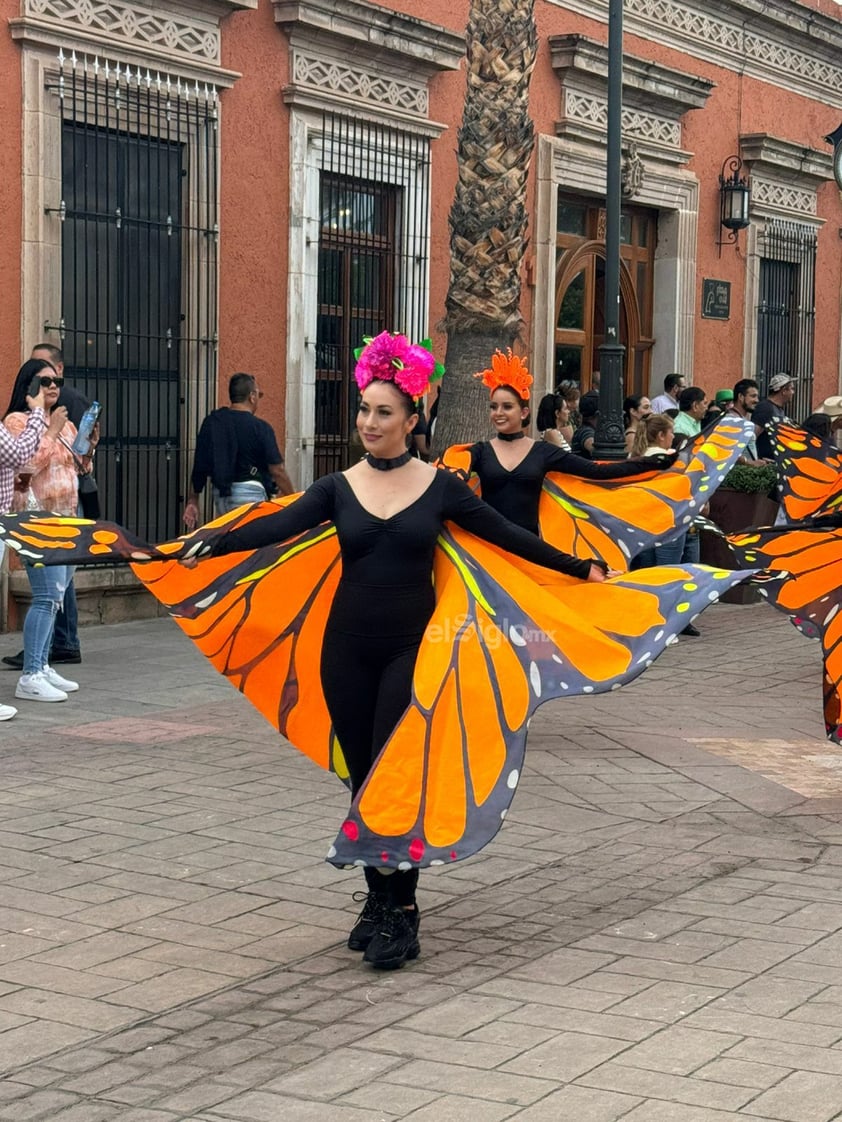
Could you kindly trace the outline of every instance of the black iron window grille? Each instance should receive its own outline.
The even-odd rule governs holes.
[[[815,286],[817,235],[814,226],[772,219],[768,221],[759,239],[759,299],[757,311],[756,375],[762,396],[766,395],[770,377],[784,371],[797,379],[796,395],[788,411],[794,418],[803,418],[811,411],[815,328]]]
[[[59,321],[45,327],[60,334],[68,381],[102,405],[102,438],[97,455],[97,477],[105,514],[150,540],[163,540],[181,531],[180,514],[199,423],[217,401],[218,111],[217,90],[152,71],[88,57],[61,56],[54,88],[61,101],[61,199],[56,216],[61,223],[61,309]]]
[[[333,113],[323,116],[323,157],[319,188],[319,229],[315,374],[314,476],[345,468],[361,455],[354,427],[358,396],[353,378],[354,352],[365,338],[386,330],[402,332],[417,341],[427,335],[430,201],[428,139]]]

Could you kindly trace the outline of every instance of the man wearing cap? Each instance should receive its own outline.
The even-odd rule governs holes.
[[[729,410],[734,400],[734,392],[730,389],[721,389],[716,391],[715,398],[715,404],[723,413]]]
[[[774,449],[765,427],[768,422],[774,420],[782,421],[789,420],[786,409],[794,396],[796,379],[785,373],[777,373],[770,379],[768,396],[758,404],[753,413],[752,419],[758,432],[757,441],[757,450],[760,458],[774,460]]]

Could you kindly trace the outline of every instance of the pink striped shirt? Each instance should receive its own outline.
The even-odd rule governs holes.
[[[77,473],[71,451],[61,440],[44,434],[33,456],[20,465],[33,474],[30,485],[40,509],[66,516],[76,516],[78,504],[78,488]],[[24,432],[31,414],[20,412],[11,414],[5,418],[4,424],[10,433],[15,436]],[[67,422],[60,435],[69,446],[75,438],[77,430],[71,422]],[[21,492],[14,492],[13,509],[22,511],[26,505],[26,494]]]
[[[14,494],[14,479],[18,470],[35,456],[47,425],[45,414],[43,408],[36,408],[31,413],[11,415],[24,418],[24,424],[15,428],[14,433],[4,425],[0,425],[0,513],[7,513],[12,509]]]

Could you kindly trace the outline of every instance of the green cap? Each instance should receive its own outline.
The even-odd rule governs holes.
[[[733,389],[721,389],[716,392],[715,401],[718,406],[733,401],[734,397]]]

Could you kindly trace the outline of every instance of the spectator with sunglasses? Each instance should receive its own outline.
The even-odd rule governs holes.
[[[14,491],[13,509],[25,510],[31,497],[36,508],[67,516],[76,516],[78,502],[77,472],[71,447],[77,428],[68,420],[66,408],[58,405],[60,380],[53,366],[44,360],[30,360],[20,368],[2,424],[13,437],[19,437],[29,425],[33,399],[28,397],[33,377],[40,376],[40,391],[49,420],[38,447],[21,472],[26,488]],[[64,678],[51,668],[48,661],[56,615],[73,572],[72,566],[35,566],[25,565],[32,593],[32,600],[24,625],[24,655],[23,672],[16,687],[15,696],[20,699],[43,702],[65,701],[69,693],[78,690],[78,684]]]
[[[81,663],[81,647],[78,632],[78,612],[74,582],[72,578],[67,587],[62,604],[56,615],[52,649],[49,658],[50,666],[59,663]],[[60,348],[48,343],[39,343],[32,350],[30,358],[44,360],[53,366],[58,377],[60,389],[58,404],[66,409],[70,421],[78,428],[82,418],[90,403],[85,395],[64,380],[64,356]],[[24,655],[22,650],[14,655],[3,657],[2,662],[8,666],[18,670],[22,669]],[[100,432],[97,424],[97,439]]]

